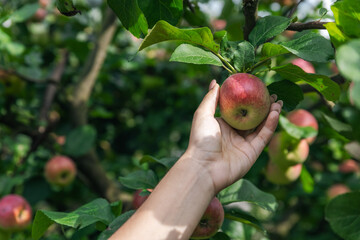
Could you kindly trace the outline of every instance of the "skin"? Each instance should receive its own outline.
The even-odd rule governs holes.
[[[270,160],[267,166],[265,175],[267,179],[271,182],[275,184],[284,185],[289,184],[294,181],[298,179],[301,173],[302,168],[302,164],[299,164],[283,169],[277,165],[277,164]]]
[[[300,58],[296,58],[298,59],[295,59],[291,62],[292,64],[297,66],[301,68],[304,72],[309,73],[315,74],[315,69],[311,63],[307,61]]]
[[[75,163],[69,158],[64,156],[55,156],[46,163],[45,168],[45,176],[49,183],[59,186],[66,186],[70,184],[71,184],[75,177],[77,172]]]
[[[288,113],[287,118],[290,122],[298,126],[303,127],[311,127],[315,129],[316,130],[318,130],[318,124],[316,118],[309,112],[303,109],[298,109]],[[310,144],[311,144],[315,141],[316,137],[315,135],[314,137],[306,138],[307,142]]]
[[[270,107],[270,97],[266,86],[261,80],[253,75],[244,73],[237,73],[226,79],[222,85],[220,91],[220,110],[222,118],[232,127],[239,130],[249,130],[256,127],[267,117]]]
[[[271,160],[283,168],[305,162],[309,154],[309,146],[306,140],[304,138],[298,142],[293,142],[287,138],[287,135],[283,132],[279,132],[274,135],[269,144],[268,151]]]
[[[21,230],[27,227],[31,223],[32,217],[32,210],[28,202],[22,196],[11,194],[4,197],[0,200],[0,229],[15,231],[13,230]]]
[[[250,135],[241,135],[222,120],[214,117],[216,107],[218,103],[220,86],[213,80],[210,85],[210,90],[204,98],[194,115],[189,145],[186,151],[160,182],[144,203],[125,224],[114,233],[110,240],[120,239],[135,240],[141,239],[154,240],[168,239],[173,240],[189,239],[210,202],[219,191],[243,177],[249,170],[254,163],[273,134],[277,125],[282,105],[282,101],[275,102],[276,96],[271,97],[273,102],[267,119]]]

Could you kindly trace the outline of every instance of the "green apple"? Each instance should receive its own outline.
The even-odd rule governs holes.
[[[293,182],[298,179],[301,173],[302,168],[302,164],[298,164],[286,168],[282,168],[277,165],[277,164],[270,160],[266,168],[265,175],[268,181],[275,184],[284,185],[289,184]]]

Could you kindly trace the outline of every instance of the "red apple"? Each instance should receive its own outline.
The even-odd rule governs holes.
[[[48,182],[53,185],[63,187],[67,186],[72,183],[76,175],[77,170],[76,167],[75,163],[69,158],[65,156],[56,156],[52,158],[46,163],[45,170],[45,176]]]
[[[272,138],[269,143],[268,150],[269,156],[272,161],[281,167],[285,168],[289,166],[295,165],[299,163],[303,163],[307,158],[309,154],[309,146],[305,138],[299,141],[293,139],[284,132],[280,132],[275,134]]]
[[[219,228],[221,227],[224,220],[224,210],[221,203],[220,202],[216,197],[214,197],[205,211],[199,223],[195,229],[191,237],[191,239],[207,239],[216,234],[217,233]]]
[[[239,130],[249,130],[258,126],[268,115],[270,107],[270,98],[268,90],[264,83],[258,78],[253,75],[245,73],[239,73],[232,75],[225,80],[220,89],[219,104],[222,118],[232,127]]]
[[[49,5],[50,1],[51,0],[40,0],[38,1],[40,6],[43,8],[45,8]]]
[[[330,187],[327,191],[327,195],[329,199],[331,199],[339,195],[344,194],[351,191],[346,185],[339,183],[340,184],[335,184]]]
[[[316,118],[309,112],[303,109],[298,109],[288,113],[287,118],[289,121],[295,125],[302,127],[311,127],[315,129],[316,130],[318,130],[318,124]],[[316,136],[312,137],[306,138],[307,142],[310,144],[314,142],[316,138]]]
[[[221,30],[225,29],[225,28],[227,24],[226,20],[220,19],[214,19],[211,23],[212,27],[213,25],[214,30],[218,31]]]
[[[46,18],[47,14],[47,10],[43,9],[44,8],[41,8],[37,9],[36,13],[35,11],[34,19],[39,22],[43,21]]]
[[[0,200],[0,228],[6,231],[15,231],[24,229],[31,223],[32,219],[32,210],[29,204],[26,199],[19,195],[11,194],[4,197]]]
[[[146,195],[142,196],[140,194],[143,190],[140,189],[140,190],[135,191],[134,196],[132,203],[134,209],[136,209],[140,208],[140,207],[145,201],[149,196],[150,195]],[[150,192],[152,192],[152,189],[146,189]]]
[[[312,64],[309,62],[300,58],[299,58],[292,60],[292,64],[297,66],[301,68],[303,68],[301,69],[307,73],[315,73],[315,70]]]
[[[301,173],[302,168],[302,164],[299,164],[292,166],[283,169],[276,164],[272,161],[270,160],[268,163],[265,174],[267,180],[275,184],[284,185],[289,184],[294,181],[298,179]]]
[[[360,169],[358,164],[355,160],[349,159],[347,160],[346,160],[339,165],[339,171],[342,173],[350,173],[359,172]]]

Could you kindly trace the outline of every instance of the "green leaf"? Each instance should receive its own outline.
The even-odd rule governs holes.
[[[336,48],[343,44],[349,40],[349,37],[344,34],[339,28],[336,24],[337,23],[329,22],[331,23],[324,24],[330,36],[331,41]]]
[[[214,41],[213,36],[210,29],[206,27],[193,29],[180,29],[171,25],[167,22],[160,20],[162,21],[157,22],[153,28],[145,38],[139,48],[139,51],[154,44],[159,43],[165,41],[179,41],[183,43],[189,43],[194,45],[198,45],[202,46],[211,51],[217,53],[219,49],[219,45]]]
[[[325,8],[320,8],[319,10],[319,14],[321,17],[321,18],[325,16],[327,14],[328,10]]]
[[[119,216],[120,214],[121,216],[123,205],[122,201],[117,201],[115,202],[114,202],[110,204],[112,213],[113,213],[115,217]]]
[[[309,32],[296,39],[286,42],[280,44],[292,53],[301,58],[308,61],[322,62],[326,62],[334,56],[334,50],[329,40],[326,39],[317,33]]]
[[[343,76],[350,80],[360,82],[360,39],[356,39],[358,40],[353,40],[343,45],[339,48],[338,48],[336,56],[336,62],[339,69],[339,70]]]
[[[148,23],[150,29],[155,25],[157,21],[162,20],[166,21],[172,25],[176,25],[179,21],[182,15],[183,11],[183,0],[142,0],[138,1],[140,9],[143,11]]]
[[[241,179],[228,187],[222,190],[218,195],[220,202],[225,205],[235,202],[243,202],[243,201],[252,203],[262,208],[271,212],[275,211],[277,207],[276,199],[273,195],[266,193],[260,190],[249,181],[245,179]]]
[[[306,166],[303,166],[301,171],[300,178],[302,185],[303,188],[306,193],[312,193],[314,190],[314,181],[312,177],[305,167]]]
[[[152,170],[146,170],[148,171],[143,170],[139,170],[129,174],[125,177],[121,177],[119,178],[121,183],[125,186],[132,189],[154,189],[158,182],[158,180],[155,174]]]
[[[222,66],[222,63],[220,59],[215,55],[211,52],[205,50],[201,48],[188,44],[181,44],[180,46],[176,48],[172,55],[170,59],[170,61],[174,61],[187,63],[198,64],[207,64],[219,66]]]
[[[66,135],[66,141],[64,147],[65,153],[71,156],[73,156],[77,157],[83,155],[89,151],[93,146],[96,138],[96,129],[89,125],[84,125],[73,130]]]
[[[282,46],[277,44],[269,43],[265,43],[262,48],[261,53],[263,58],[268,58],[273,57],[284,54],[289,53],[289,51]]]
[[[282,81],[275,82],[269,85],[268,88],[270,94],[276,94],[278,97],[278,99],[283,101],[284,105],[283,104],[283,109],[286,111],[290,111],[296,108],[297,105],[304,99],[302,90],[301,89],[298,85],[290,81],[286,80],[282,80]]]
[[[360,37],[360,5],[358,0],[344,0],[342,1],[338,1],[333,5],[332,5],[331,9],[333,12],[336,24],[340,27],[345,34],[351,37]]]
[[[141,10],[138,5],[138,0],[108,0],[108,5],[115,13],[121,22],[124,27],[129,31],[136,37],[138,38],[147,34],[148,28],[148,24],[144,14]]]
[[[111,222],[107,229],[100,234],[98,238],[98,240],[105,240],[109,239],[122,225],[136,212],[133,210],[129,211],[128,211],[118,217]]]
[[[244,211],[240,208],[233,204],[228,205],[224,206],[225,217],[228,219],[229,219],[243,223],[251,226],[263,232],[265,232],[265,230],[260,221],[256,218],[248,213]]]
[[[354,86],[350,89],[350,94],[352,97],[353,102],[354,100],[355,107],[356,105],[359,110],[360,108],[360,94],[358,94],[360,91],[360,81],[356,82],[354,82]]]
[[[13,13],[11,15],[9,19],[14,23],[23,22],[25,21],[34,15],[39,8],[39,4],[38,3],[34,3],[32,4],[26,4],[22,7]]]
[[[340,88],[338,84],[334,82],[328,77],[323,75],[313,74],[309,74],[305,72],[299,67],[292,64],[282,65],[271,69],[275,71],[281,75],[285,79],[289,80],[293,82],[299,82],[303,81],[307,83],[313,87],[321,93],[327,100],[334,101],[338,99],[340,95]]]
[[[281,115],[280,114],[279,123],[284,130],[291,136],[294,138],[298,139],[302,139],[316,136],[318,132],[318,131],[311,127],[300,127],[296,125],[291,123],[287,118]]]
[[[73,16],[79,13],[81,13],[80,11],[76,9],[74,5],[72,0],[56,0],[56,6],[60,12],[62,14],[66,16]]]
[[[178,159],[179,158],[173,157],[169,157],[158,159],[154,157],[149,155],[144,155],[140,161],[141,164],[146,163],[157,163],[161,164],[167,168],[168,169],[169,169],[175,164]]]
[[[340,133],[352,132],[353,129],[352,129],[351,125],[344,123],[335,118],[329,116],[324,113],[322,113],[322,115],[328,124],[336,131]]]
[[[327,205],[325,209],[325,219],[329,222],[331,227],[338,235],[344,239],[349,240],[360,240],[360,230],[359,226],[360,222],[360,191],[340,195],[331,200]]]
[[[269,39],[281,33],[290,25],[291,21],[291,19],[285,17],[279,16],[268,16],[258,20],[254,28],[251,32],[249,36],[250,41],[254,46],[258,46],[264,43]]]
[[[55,223],[69,227],[82,229],[83,228],[97,222],[101,222],[105,224],[108,224],[113,221],[114,217],[111,211],[111,208],[108,202],[104,199],[96,199],[91,202],[85,205],[70,213],[56,212],[55,211],[39,210],[36,213],[34,221],[32,227],[32,238],[36,240],[41,238],[41,236],[45,233],[49,226]]]

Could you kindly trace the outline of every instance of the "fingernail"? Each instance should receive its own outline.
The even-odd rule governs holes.
[[[276,102],[277,98],[277,95],[276,94],[272,94],[271,96]]]
[[[209,91],[214,88],[216,84],[216,80],[214,78],[210,83],[209,87]]]
[[[283,107],[283,102],[284,101],[280,100],[276,102],[278,103],[282,106],[280,107]]]

